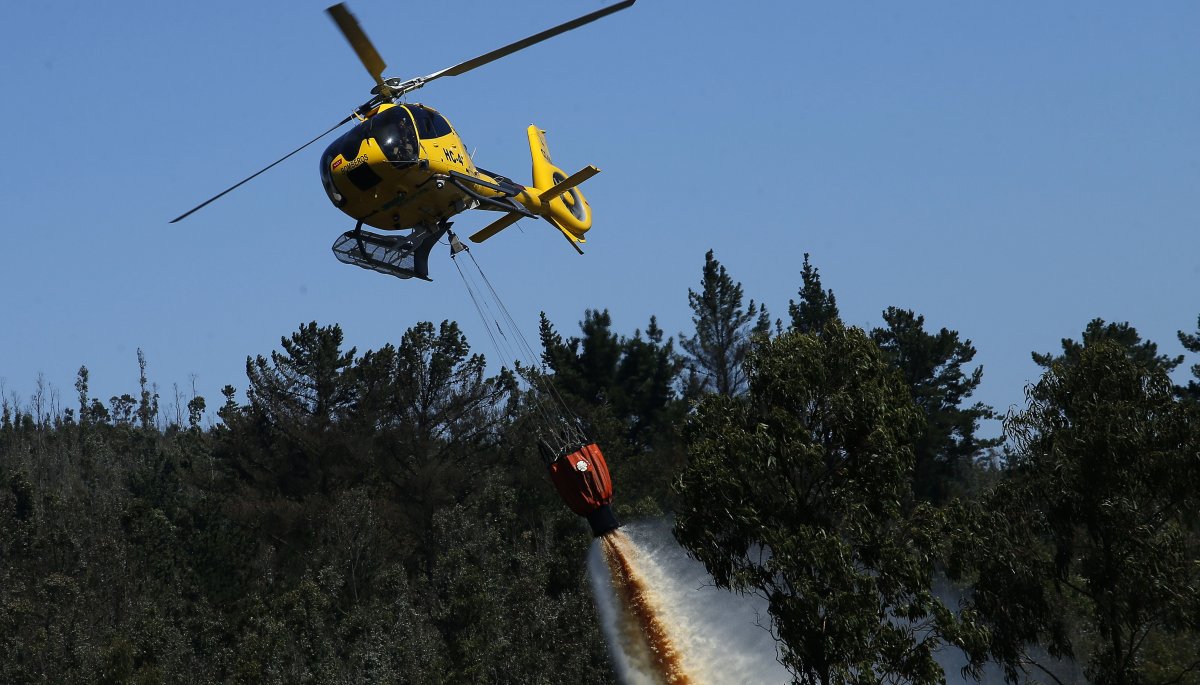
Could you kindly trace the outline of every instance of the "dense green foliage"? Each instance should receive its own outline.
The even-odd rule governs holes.
[[[248,402],[240,405],[229,394],[218,425],[202,430],[193,411],[184,424],[159,415],[152,390],[113,413],[88,396],[86,368],[78,376],[81,412],[34,415],[5,402],[0,448],[0,682],[445,682],[611,682],[612,675],[582,577],[587,528],[560,505],[521,433],[523,399],[506,372],[490,378],[454,323],[416,325],[399,344],[362,354],[343,349],[339,327],[308,324],[281,341],[281,350],[247,360]],[[198,413],[204,406],[194,397],[187,404]]]
[[[608,683],[614,679],[583,573],[588,528],[557,499],[535,447],[550,393],[602,444],[617,486],[617,517],[675,515],[678,539],[723,586],[764,595],[785,662],[799,682],[941,682],[934,648],[964,649],[970,674],[995,659],[1014,680],[1042,673],[1039,654],[1074,656],[1096,683],[1200,684],[1200,408],[1197,378],[1175,386],[1167,375],[1181,365],[1124,323],[1090,322],[1079,342],[1064,339],[1060,355],[1034,354],[1046,375],[1029,390],[1027,408],[1008,417],[1004,460],[979,431],[994,412],[971,399],[983,377],[972,341],[945,327],[933,332],[914,311],[889,306],[874,331],[847,327],[806,254],[788,323],[771,321],[710,252],[697,289],[687,291],[696,330],[668,339],[654,318],[631,335],[614,330],[608,310],[586,310],[575,335],[541,319],[541,368],[490,369],[454,322],[420,323],[378,350],[345,349],[341,328],[308,323],[280,340],[280,348],[247,358],[243,394],[228,384],[220,402],[153,384],[141,349],[136,388],[103,401],[90,393],[88,368],[80,367],[69,408],[41,376],[27,400],[0,387],[0,683],[254,682],[285,683]],[[1186,351],[1200,354],[1200,331],[1178,334]],[[517,375],[537,381],[532,393]]]
[[[1189,367],[1194,379],[1189,381],[1186,387],[1180,389],[1180,393],[1192,400],[1200,401],[1200,362]],[[1197,331],[1193,333],[1178,332],[1178,337],[1182,345],[1190,352],[1196,353],[1200,354],[1200,317],[1198,317],[1197,324]]]
[[[913,495],[917,500],[943,504],[953,496],[962,496],[976,459],[983,451],[999,445],[1000,439],[980,439],[976,435],[981,420],[995,418],[994,411],[981,403],[963,406],[982,381],[982,366],[967,373],[964,367],[974,359],[976,351],[970,340],[961,341],[957,332],[942,328],[936,335],[924,331],[924,318],[911,311],[891,307],[883,312],[885,327],[874,329],[871,335],[893,367],[899,370],[914,403],[923,413],[925,420],[914,445],[915,457],[912,473]]]
[[[948,608],[932,594],[933,569],[929,561],[936,549],[936,514],[923,505],[906,514],[903,503],[910,499],[914,444],[922,419],[902,381],[865,333],[833,320],[818,334],[789,333],[763,344],[748,358],[749,394],[745,401],[718,395],[706,397],[688,423],[690,462],[679,481],[675,536],[706,565],[718,586],[756,593],[767,600],[774,630],[783,643],[782,661],[803,684],[872,683],[895,677],[914,683],[939,683],[943,675],[932,654],[945,639],[958,639],[959,627]]]
[[[1048,368],[1039,382],[1028,389],[1028,407],[1006,419],[1006,431],[1017,445],[1007,478],[965,516],[974,534],[960,536],[961,556],[956,562],[976,572],[971,606],[993,630],[993,653],[1013,669],[1023,661],[1022,645],[1039,641],[1058,654],[1075,654],[1096,684],[1122,684],[1195,682],[1200,674],[1200,545],[1197,515],[1200,510],[1200,404],[1180,400],[1166,372],[1179,362],[1162,358],[1127,325],[1109,329],[1122,335],[1089,334],[1106,329],[1098,319],[1090,324],[1082,345],[1065,339],[1063,356],[1043,358]]]

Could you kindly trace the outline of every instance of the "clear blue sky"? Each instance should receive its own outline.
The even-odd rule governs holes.
[[[870,328],[887,305],[910,308],[974,341],[986,373],[978,398],[1002,409],[1021,402],[1023,386],[1038,376],[1029,352],[1054,350],[1095,316],[1132,323],[1167,352],[1180,352],[1176,330],[1194,330],[1200,304],[1200,6],[1196,2],[919,3],[682,2],[642,0],[631,9],[463,76],[444,79],[409,97],[446,113],[484,167],[527,181],[530,163],[523,129],[532,122],[546,129],[555,161],[570,171],[592,162],[605,172],[584,186],[597,217],[585,257],[579,257],[546,225],[527,221],[474,251],[531,338],[541,309],[568,335],[586,308],[610,308],[618,331],[630,334],[655,314],[668,334],[691,328],[686,296],[710,247],[751,296],[781,317],[797,291],[802,254],[809,251],[849,322]],[[178,225],[167,220],[327,128],[368,97],[370,79],[327,17],[322,2],[42,2],[11,5],[0,24],[0,127],[10,160],[0,173],[5,239],[0,255],[0,378],[25,401],[40,372],[72,407],[74,371],[83,363],[91,370],[94,396],[137,390],[136,348],[144,349],[165,404],[192,376],[215,407],[222,384],[245,388],[244,357],[268,353],[303,322],[339,323],[359,351],[393,341],[418,320],[458,319],[479,351],[492,352],[454,267],[440,248],[430,264],[435,283],[400,281],[339,264],[328,248],[351,221],[327,203],[317,176],[317,145]],[[443,3],[356,0],[350,5],[397,77],[424,75],[603,5],[599,2]],[[482,226],[492,215],[465,216],[457,224],[463,234]]]

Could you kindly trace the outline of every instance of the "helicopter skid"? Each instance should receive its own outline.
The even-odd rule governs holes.
[[[435,225],[414,227],[407,235],[383,235],[361,230],[361,225],[339,236],[332,247],[335,256],[341,262],[404,279],[417,278],[428,281],[428,256],[431,249],[450,227],[450,222],[443,221]]]

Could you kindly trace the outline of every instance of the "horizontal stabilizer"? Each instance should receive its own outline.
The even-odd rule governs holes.
[[[469,238],[472,242],[481,243],[524,217],[520,214],[513,212],[507,214],[498,220],[470,236]]]
[[[541,193],[539,198],[543,203],[548,202],[601,172],[597,167],[590,165],[586,167]]]

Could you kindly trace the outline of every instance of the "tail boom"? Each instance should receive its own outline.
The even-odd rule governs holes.
[[[545,219],[565,236],[574,249],[582,254],[578,244],[586,242],[585,235],[592,225],[592,215],[590,207],[578,186],[600,172],[597,167],[590,165],[568,176],[551,161],[543,131],[532,125],[527,128],[533,167],[533,187],[524,189],[512,199],[519,203],[531,214]],[[475,243],[485,241],[524,217],[520,212],[510,212],[469,237]]]

